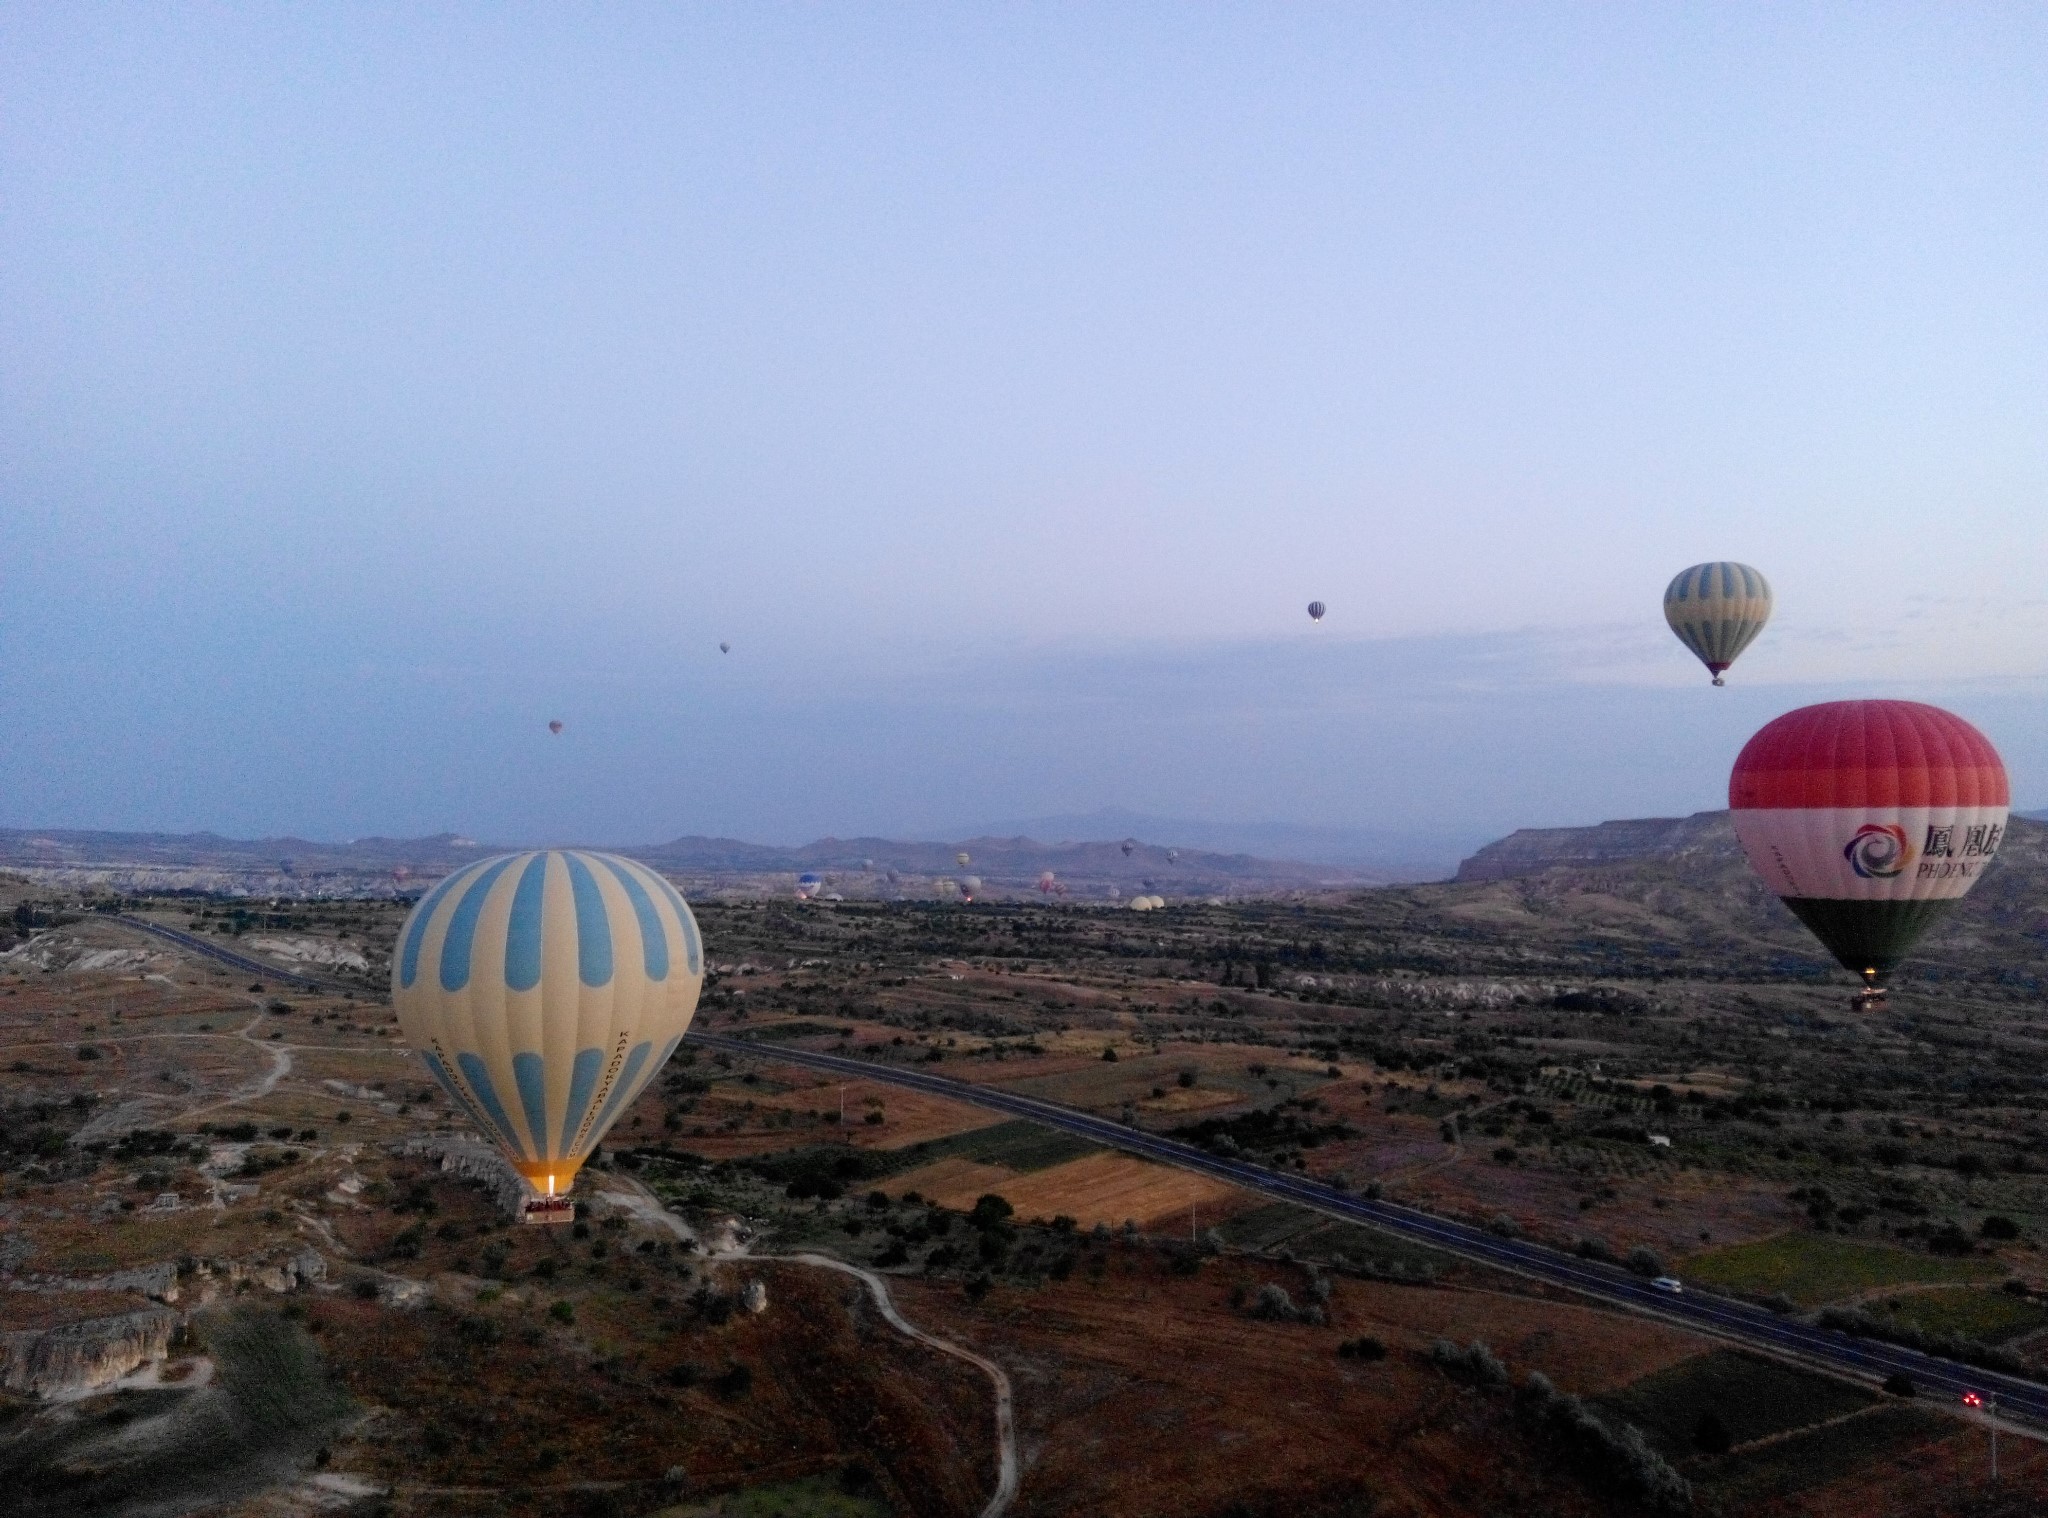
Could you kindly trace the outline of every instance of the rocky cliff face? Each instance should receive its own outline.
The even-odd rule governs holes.
[[[168,1355],[170,1343],[181,1321],[180,1314],[167,1308],[150,1308],[120,1315],[83,1321],[48,1329],[0,1334],[0,1386],[10,1391],[45,1397],[92,1389],[114,1381]]]
[[[1527,877],[1557,866],[1587,866],[1696,855],[1740,861],[1740,849],[1727,811],[1701,812],[1685,818],[1655,818],[1605,822],[1588,828],[1523,829],[1484,847],[1462,862],[1455,879],[1464,883]]]
[[[398,1146],[397,1152],[404,1155],[427,1156],[438,1159],[442,1171],[479,1184],[510,1217],[519,1218],[530,1193],[526,1183],[497,1151],[468,1137],[438,1136],[409,1140]]]

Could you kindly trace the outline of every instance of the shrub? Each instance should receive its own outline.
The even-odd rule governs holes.
[[[1911,1378],[1903,1372],[1895,1372],[1883,1382],[1883,1390],[1890,1395],[1902,1398],[1914,1398],[1917,1394],[1917,1388]]]
[[[1630,1500],[1642,1510],[1663,1514],[1690,1510],[1693,1498],[1691,1485],[1648,1445],[1639,1430],[1629,1425],[1611,1426],[1575,1396],[1559,1393],[1545,1376],[1532,1372],[1520,1396],[1522,1418],[1539,1436],[1551,1443],[1565,1461],[1591,1482]]]
[[[1252,1301],[1251,1312],[1254,1317],[1269,1321],[1296,1321],[1299,1316],[1299,1310],[1285,1289],[1277,1283],[1270,1282],[1261,1286]]]
[[[1723,1420],[1712,1411],[1702,1413],[1694,1428],[1692,1439],[1693,1446],[1705,1454],[1716,1455],[1726,1454],[1732,1446],[1732,1437]]]
[[[1384,1343],[1375,1337],[1369,1335],[1342,1342],[1337,1348],[1340,1357],[1371,1362],[1384,1359],[1388,1352]]]
[[[749,1393],[753,1384],[754,1374],[750,1367],[742,1363],[734,1362],[712,1382],[712,1388],[719,1396],[728,1400],[734,1400]]]
[[[1981,1222],[1979,1231],[1981,1236],[1989,1240],[2006,1241],[2017,1239],[2020,1231],[2016,1221],[2002,1215],[1993,1214],[1985,1217]]]
[[[1118,1057],[1113,1047],[1105,1046],[1100,1059],[1106,1062],[1116,1062]]]
[[[1462,1349],[1451,1340],[1439,1338],[1432,1346],[1431,1359],[1447,1376],[1461,1384],[1488,1389],[1503,1389],[1511,1383],[1507,1368],[1483,1341],[1476,1340]]]
[[[1488,1231],[1500,1237],[1511,1239],[1518,1237],[1521,1232],[1519,1225],[1513,1217],[1503,1212],[1495,1215],[1487,1224]]]
[[[556,1300],[549,1309],[549,1314],[551,1318],[560,1323],[565,1325],[573,1323],[575,1316],[575,1312],[573,1304],[566,1300]]]
[[[1627,1268],[1638,1275],[1653,1277],[1665,1275],[1665,1266],[1660,1256],[1648,1247],[1639,1245],[1629,1251],[1625,1263]]]

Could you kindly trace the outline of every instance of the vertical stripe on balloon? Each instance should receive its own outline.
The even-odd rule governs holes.
[[[410,988],[417,978],[418,961],[425,935],[435,910],[443,899],[469,874],[470,870],[458,870],[436,885],[415,909],[403,949],[401,964],[401,985]]]
[[[603,1049],[592,1047],[578,1051],[573,1063],[569,1095],[557,1152],[565,1156],[570,1153],[575,1135],[587,1113],[603,1059]]]
[[[504,975],[508,990],[525,993],[537,985],[541,977],[546,873],[548,856],[543,853],[532,856],[522,871],[516,888],[507,930]]]
[[[650,981],[665,982],[669,972],[669,958],[666,932],[653,903],[642,883],[620,862],[598,856],[609,872],[623,888],[634,911],[642,938],[644,970]]]
[[[465,890],[454,911],[440,957],[440,983],[443,989],[451,992],[463,989],[470,980],[472,948],[478,920],[491,889],[514,860],[510,856],[489,866]]]
[[[535,1158],[521,1141],[507,1112],[499,1098],[484,1061],[475,1053],[464,1051],[456,1055],[458,1066],[501,1137],[502,1142],[521,1158]]]
[[[613,975],[613,947],[608,915],[602,894],[588,866],[579,854],[567,853],[563,856],[570,874],[577,923],[579,977],[583,985],[595,988],[609,984]]]

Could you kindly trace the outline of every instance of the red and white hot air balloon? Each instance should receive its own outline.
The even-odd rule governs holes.
[[[1987,868],[2005,834],[2009,805],[2009,780],[1995,748],[1975,727],[1945,710],[1915,702],[1872,700],[1825,703],[1788,712],[1760,729],[1743,748],[1731,773],[1729,799],[1737,834],[1756,872],[1845,967],[1862,976],[1866,987],[1855,1004],[1866,1008],[1881,1001],[1884,982],[1923,935],[1961,900]]]

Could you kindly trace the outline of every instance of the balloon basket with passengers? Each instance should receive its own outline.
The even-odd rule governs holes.
[[[393,1000],[403,1032],[439,1084],[527,1183],[522,1219],[536,1226],[572,1222],[574,1178],[614,1123],[658,1075],[689,1027],[705,977],[701,936],[688,906],[665,878],[637,862],[602,853],[558,850],[513,853],[478,861],[445,878],[421,899],[402,928],[392,970]]]

